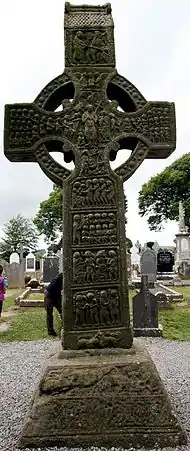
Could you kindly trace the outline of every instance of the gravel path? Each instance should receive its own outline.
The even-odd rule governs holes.
[[[26,413],[30,394],[31,396],[38,380],[43,362],[52,346],[52,342],[47,340],[42,341],[28,342],[0,343],[0,380],[1,384],[0,403],[0,451],[19,451],[16,445],[22,426],[24,417]],[[174,342],[158,338],[143,338],[142,340],[147,347],[170,394],[171,399],[184,426],[189,436],[189,445],[176,448],[175,451],[190,451],[190,342]],[[55,448],[42,448],[47,451],[54,450],[66,451],[66,448]],[[170,448],[164,448],[165,451],[174,450]],[[98,451],[98,448],[90,448],[94,451]],[[110,451],[114,451],[113,447]]]

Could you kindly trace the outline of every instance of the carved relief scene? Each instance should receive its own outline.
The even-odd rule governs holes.
[[[73,284],[79,284],[102,282],[104,283],[109,281],[112,282],[117,281],[118,277],[118,262],[117,251],[113,249],[100,249],[102,250],[94,251],[89,250],[83,251],[75,251],[73,254]]]
[[[120,319],[119,298],[117,289],[113,289],[93,290],[88,290],[77,292],[73,295],[74,328],[88,327],[90,326],[99,327],[112,326],[120,324]]]
[[[99,213],[79,214],[73,214],[73,244],[75,245],[88,244],[102,244],[117,243],[117,222],[116,213],[110,212],[103,212]]]
[[[78,31],[74,31],[72,37],[72,57],[73,63],[77,65],[86,64],[92,65],[95,64],[104,64],[108,63],[110,58],[108,50],[108,38],[106,30],[95,30],[91,31],[87,30],[83,31],[82,29]]]
[[[107,207],[112,206],[112,207],[116,205],[116,196],[115,187],[113,181],[108,178],[100,178],[98,178],[80,179],[74,182],[72,189],[72,204],[73,208],[80,208],[82,207],[87,208],[91,207],[95,208],[100,207]]]

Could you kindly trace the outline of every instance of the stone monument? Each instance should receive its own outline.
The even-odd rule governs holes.
[[[136,88],[116,71],[113,26],[110,3],[103,6],[72,5],[65,3],[65,71],[46,86],[32,104],[15,104],[5,106],[5,155],[11,161],[37,162],[46,175],[55,183],[63,186],[63,263],[64,273],[63,296],[63,318],[62,349],[48,363],[33,399],[29,414],[20,439],[20,447],[53,445],[74,446],[125,446],[140,444],[151,446],[156,443],[171,445],[185,442],[185,436],[173,413],[169,399],[150,357],[136,344],[132,346],[133,338],[130,321],[127,284],[125,222],[123,184],[135,171],[146,158],[167,158],[175,148],[175,111],[173,102],[148,102]],[[109,163],[121,148],[131,149],[131,157],[113,172]],[[72,172],[55,162],[50,155],[51,151],[63,151],[65,163],[74,160],[75,168]],[[54,111],[62,104],[62,111]]]
[[[148,276],[148,282],[152,283],[156,282],[157,264],[157,259],[156,252],[151,248],[153,247],[148,246],[149,243],[147,243],[147,248],[142,252],[140,259],[141,276],[146,275]],[[154,244],[153,242],[152,245]]]
[[[189,278],[190,276],[190,234],[185,224],[185,217],[183,205],[181,201],[179,203],[179,230],[177,234],[175,239],[176,245],[176,251],[175,268],[178,272],[180,276]]]
[[[141,287],[140,292],[133,297],[133,319],[134,335],[139,337],[140,336],[162,336],[162,330],[158,326],[158,301],[156,295],[152,294],[148,287],[148,276],[144,274],[141,278]]]

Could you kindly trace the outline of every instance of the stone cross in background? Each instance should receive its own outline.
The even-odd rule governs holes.
[[[129,348],[132,344],[127,283],[123,182],[130,178],[145,158],[167,158],[175,148],[175,111],[173,103],[157,101],[148,102],[134,85],[116,72],[113,24],[110,3],[103,6],[79,6],[66,3],[65,8],[65,71],[46,86],[32,103],[5,105],[5,123],[4,150],[7,158],[14,162],[37,162],[49,179],[63,187],[64,284],[63,302],[64,308],[64,348],[87,348],[113,346]],[[118,150],[123,149],[131,149],[131,156],[113,172],[110,166],[110,160],[115,160]],[[54,151],[62,151],[66,162],[75,161],[75,170],[71,171],[56,163],[49,154]],[[63,107],[62,111],[55,111],[59,105]]]

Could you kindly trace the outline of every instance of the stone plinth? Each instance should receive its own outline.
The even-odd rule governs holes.
[[[141,446],[154,447],[157,442],[161,446],[175,446],[186,443],[186,437],[173,411],[169,398],[156,369],[149,355],[139,344],[138,339],[130,350],[118,349],[63,351],[59,352],[50,358],[48,362],[31,404],[29,414],[24,426],[20,440],[19,447],[65,446],[72,447],[78,446],[121,447]]]

